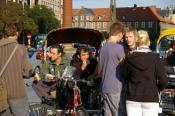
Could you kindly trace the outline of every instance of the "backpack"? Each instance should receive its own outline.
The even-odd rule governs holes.
[[[0,80],[0,112],[4,111],[7,107],[8,106],[7,99],[7,92],[5,84],[3,80],[1,78]]]
[[[2,75],[6,68],[11,59],[15,52],[18,46],[18,44],[17,44],[10,55],[10,57],[8,59],[0,72],[0,112],[1,112],[7,109],[8,105],[7,100],[7,91],[5,83],[1,76],[2,76]]]

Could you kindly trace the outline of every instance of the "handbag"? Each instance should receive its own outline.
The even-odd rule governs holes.
[[[7,91],[6,86],[4,81],[1,77],[6,68],[8,64],[12,58],[18,46],[18,43],[13,50],[10,56],[3,67],[0,73],[0,112],[1,112],[7,109],[8,105],[7,100]]]

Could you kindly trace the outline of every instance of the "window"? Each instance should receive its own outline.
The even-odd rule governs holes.
[[[78,16],[74,16],[74,20],[77,21],[78,20]]]
[[[98,20],[102,20],[104,18],[102,16],[98,16]]]
[[[93,16],[90,16],[90,21],[94,20],[93,19]]]
[[[74,25],[76,27],[78,27],[78,22],[75,22]]]
[[[97,28],[101,28],[101,22],[97,22]]]
[[[135,28],[138,28],[138,22],[135,22]]]
[[[145,28],[145,22],[142,22],[141,25],[142,28]]]
[[[80,20],[84,20],[84,16],[80,16]]]
[[[88,22],[86,22],[86,28],[89,28],[90,27],[90,23]]]
[[[131,22],[127,22],[127,26],[131,27],[129,26],[131,26]]]
[[[103,28],[107,28],[107,22],[103,22]]]
[[[80,22],[80,27],[84,27],[84,22]]]
[[[93,21],[91,24],[91,28],[95,29],[95,23]]]
[[[148,24],[148,28],[152,28],[153,26],[153,22],[149,21]]]
[[[90,19],[89,16],[86,16],[86,20],[89,20]]]

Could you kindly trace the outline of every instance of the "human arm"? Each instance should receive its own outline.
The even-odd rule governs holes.
[[[27,50],[25,46],[19,45],[21,46],[19,46],[22,51],[22,60],[24,60],[20,62],[24,62],[22,64],[22,74],[24,78],[30,78],[32,75],[32,64],[28,57]]]
[[[161,91],[166,87],[168,83],[168,79],[165,71],[165,67],[163,63],[159,57],[158,57],[156,61],[156,67],[155,65],[156,69],[156,73],[157,85],[159,91]]]

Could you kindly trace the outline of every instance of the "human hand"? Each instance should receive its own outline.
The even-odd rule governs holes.
[[[85,59],[82,61],[82,64],[81,69],[84,70],[87,66],[89,64],[89,60]]]
[[[37,73],[34,75],[34,81],[39,81],[41,79]]]

